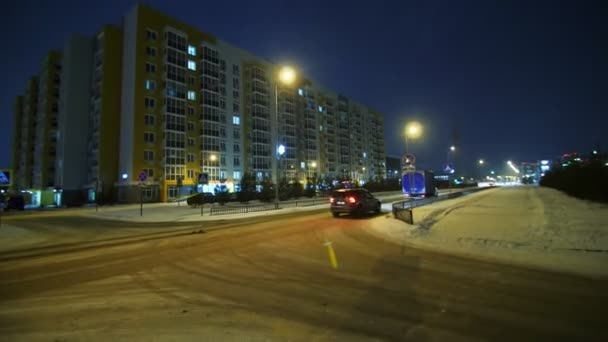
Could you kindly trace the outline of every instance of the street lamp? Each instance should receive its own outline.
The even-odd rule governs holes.
[[[446,153],[446,163],[449,164],[450,162],[450,152],[455,152],[456,148],[454,145],[451,145],[449,149]],[[448,187],[449,193],[451,193],[451,187],[450,174],[454,172],[454,169],[449,169],[447,173]]]
[[[483,165],[484,164],[484,160],[482,159],[480,159],[479,162],[480,165]]]
[[[293,68],[286,66],[282,66],[278,72],[277,79],[275,82],[275,116],[276,120],[275,129],[275,142],[274,146],[277,146],[277,151],[276,160],[274,164],[275,190],[275,202],[278,209],[279,195],[278,185],[279,181],[278,172],[278,167],[279,159],[285,152],[285,146],[279,144],[279,118],[278,95],[278,88],[279,82],[285,85],[290,85],[294,83],[296,79],[296,72]]]
[[[209,157],[210,162],[210,166],[209,168],[211,172],[210,172],[212,176],[212,179],[215,179],[215,162],[217,161],[217,157],[215,154],[211,154]]]
[[[421,136],[422,132],[422,125],[415,121],[413,121],[406,124],[404,132],[406,152],[406,155],[409,155],[408,144],[408,138],[415,139]],[[410,169],[408,173],[409,183],[409,197],[411,200],[412,196],[413,178],[413,173]],[[415,170],[414,162],[412,162],[414,169]]]
[[[422,128],[421,124],[415,121],[406,124],[404,134],[405,138],[406,150],[406,155],[409,151],[408,150],[408,138],[413,139],[415,139],[421,136],[422,132]]]

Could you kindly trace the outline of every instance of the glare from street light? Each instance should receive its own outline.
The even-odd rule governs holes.
[[[315,161],[314,160],[311,164],[312,169],[313,168],[316,168],[317,165]]]
[[[217,157],[217,156],[213,154],[214,155],[210,155],[210,161],[216,161]]]
[[[295,81],[296,77],[296,73],[294,69],[288,66],[283,66],[279,72],[279,80],[284,84],[289,85],[293,83]]]
[[[514,172],[519,173],[520,171],[514,166],[510,160],[507,162],[508,164]]]
[[[479,162],[480,165],[483,165],[484,164],[484,160],[482,159],[480,159]]]
[[[277,150],[278,154],[282,156],[285,152],[286,149],[284,145],[282,145],[282,144],[278,146]]]
[[[450,150],[453,151],[455,151],[456,147],[455,149],[455,146],[451,145],[453,146],[450,146]]]
[[[422,133],[422,128],[421,124],[415,121],[408,123],[405,128],[405,133],[406,137],[411,138],[415,138],[419,137]]]

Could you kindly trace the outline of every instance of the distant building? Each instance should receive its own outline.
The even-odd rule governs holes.
[[[521,162],[519,168],[520,174],[519,172],[522,183],[529,184],[535,184],[539,182],[540,169],[538,163]]]
[[[401,176],[402,166],[401,164],[402,158],[393,156],[387,156],[386,159],[386,172],[387,178],[395,178],[400,179]]]

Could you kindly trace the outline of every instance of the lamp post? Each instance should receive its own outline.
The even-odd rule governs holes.
[[[211,154],[209,157],[210,162],[210,171],[213,171],[211,172],[210,172],[212,176],[211,178],[214,179],[215,177],[215,167],[217,159],[217,157],[215,154]]]
[[[406,155],[409,155],[408,138],[415,139],[419,137],[422,133],[422,127],[419,122],[413,121],[414,122],[407,123],[405,127],[404,133],[405,141]],[[413,171],[415,171],[415,166],[412,160],[412,165],[414,166],[414,170],[410,170],[408,174],[409,182],[409,198],[412,198],[413,176]]]
[[[279,198],[279,185],[278,168],[278,164],[280,161],[281,156],[285,153],[285,146],[281,144],[281,145],[278,146],[277,151],[277,164],[276,173],[275,196],[275,202],[277,202],[278,204]],[[277,123],[278,125],[278,120]]]
[[[450,152],[455,152],[456,148],[454,145],[451,145],[449,150],[447,152],[446,159],[446,163],[450,164],[449,163],[450,159]],[[447,172],[448,184],[448,190],[450,194],[451,192],[451,188],[450,173],[454,171],[453,170],[449,170],[451,171]]]
[[[275,187],[275,205],[278,209],[279,195],[278,186],[279,181],[278,172],[278,165],[280,156],[285,152],[285,148],[282,144],[279,147],[279,118],[278,95],[278,88],[279,82],[285,85],[289,85],[293,84],[296,79],[296,73],[294,69],[288,66],[284,66],[279,70],[277,79],[275,82],[275,117],[276,121],[275,132],[275,143],[276,151],[274,167]],[[282,146],[282,154],[279,150],[281,146]]]

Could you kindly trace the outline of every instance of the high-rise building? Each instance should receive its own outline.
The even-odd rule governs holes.
[[[89,124],[89,106],[92,63],[93,63],[93,39],[89,37],[73,36],[68,39],[63,50],[61,76],[59,109],[57,117],[58,127],[56,149],[54,186],[57,190],[62,192],[61,202],[56,204],[75,205],[80,204],[85,200],[82,188],[87,181],[86,177],[88,128]]]
[[[102,28],[94,37],[92,74],[90,88],[90,106],[88,118],[88,137],[87,150],[86,181],[84,186],[87,192],[87,200],[92,201],[98,200],[102,202],[115,200],[115,187],[119,179],[118,160],[119,151],[122,69],[123,33],[119,28],[109,25]]]
[[[58,51],[51,51],[47,55],[43,63],[38,84],[38,99],[37,104],[35,142],[34,149],[32,186],[35,188],[42,188],[53,186],[55,179],[55,167],[56,147],[58,128],[58,122],[57,117],[59,109],[59,95],[61,66],[61,53]]]
[[[213,192],[218,185],[237,192],[240,181],[247,172],[260,180],[318,181],[339,179],[362,180],[386,176],[382,114],[326,88],[299,74],[296,83],[288,86],[278,81],[278,66],[146,6],[137,5],[126,15],[120,28],[106,26],[94,37],[74,37],[66,44],[62,60],[57,52],[50,54],[40,75],[34,178],[33,186],[41,188],[50,185],[77,193],[91,201],[102,191],[105,199],[122,202],[149,201],[169,201],[192,191]],[[16,104],[15,111],[25,112],[28,97],[24,96],[21,107]],[[58,158],[54,159],[56,139]],[[205,177],[209,182],[198,183]]]
[[[14,186],[17,189],[27,189],[32,187],[34,149],[36,132],[36,121],[38,97],[38,77],[32,77],[28,82],[23,96],[17,97],[14,109],[14,117],[15,124],[13,152]]]
[[[25,118],[24,111],[24,96],[17,96],[14,103],[13,110],[13,115],[14,119],[13,124],[13,146],[16,146],[13,152],[12,161],[12,166],[15,167],[20,164],[20,160],[22,157],[19,152],[25,152],[18,147],[23,139],[22,135],[27,133],[28,131],[22,130],[23,122]],[[14,179],[19,177],[13,176]]]

